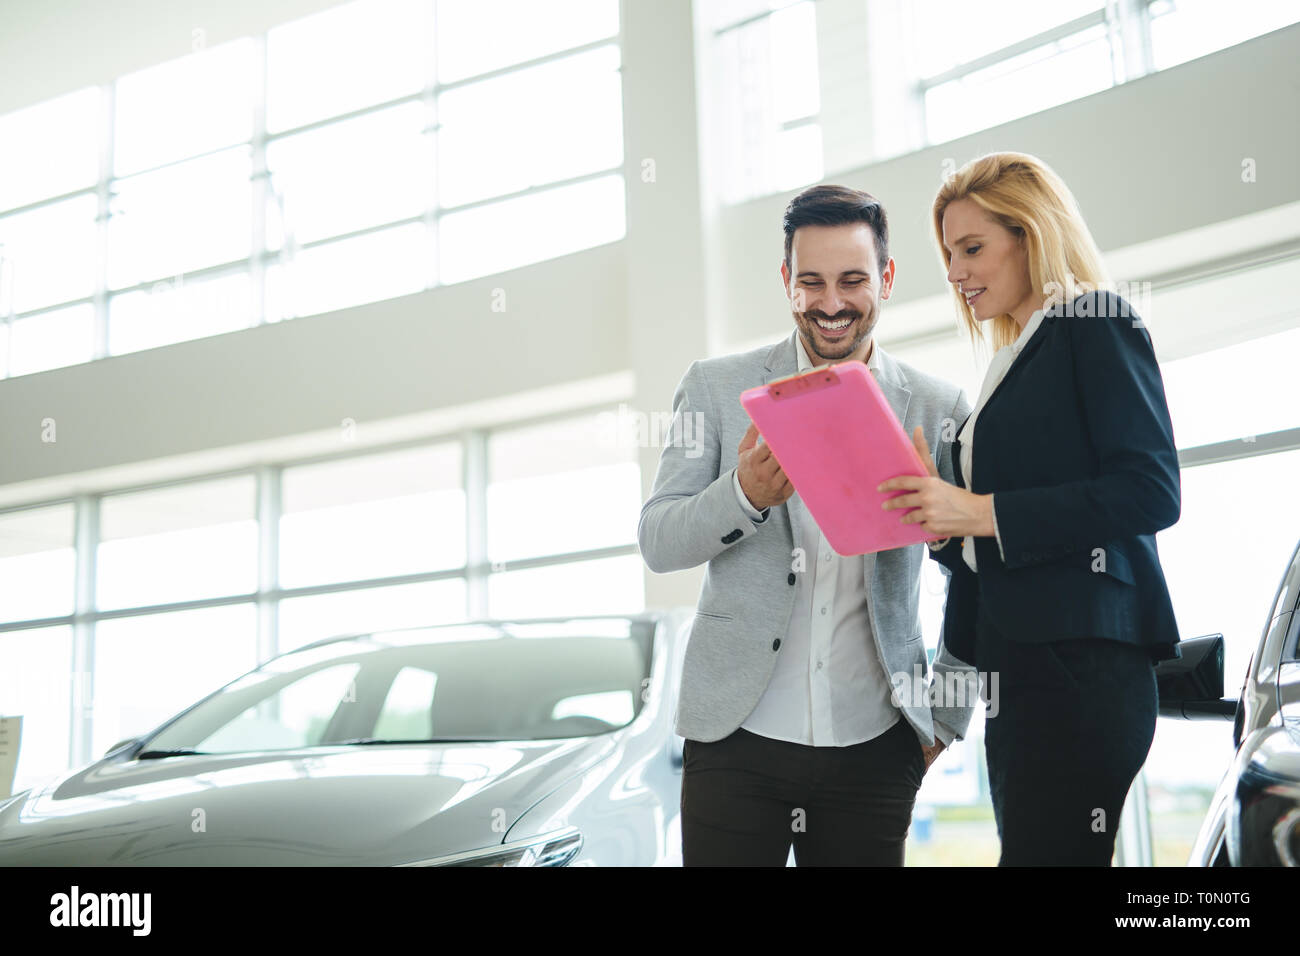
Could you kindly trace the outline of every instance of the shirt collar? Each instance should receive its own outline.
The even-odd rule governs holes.
[[[1025,345],[1033,335],[1041,323],[1045,314],[1045,310],[1039,309],[1033,313],[1023,330],[1012,345],[1013,351],[1017,353],[1021,351]]]
[[[802,337],[796,329],[795,336],[798,367],[798,372],[801,373],[812,370],[814,366],[802,341]],[[874,373],[879,372],[879,351],[876,347],[873,335],[870,353],[866,362],[868,368]]]

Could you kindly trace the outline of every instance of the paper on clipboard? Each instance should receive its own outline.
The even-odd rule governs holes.
[[[882,481],[904,474],[926,476],[930,474],[864,362],[850,361],[822,367],[741,392],[740,401],[833,549],[841,556],[861,555],[942,538],[900,518],[908,511],[881,508],[883,502],[906,491],[878,492],[876,488]]]

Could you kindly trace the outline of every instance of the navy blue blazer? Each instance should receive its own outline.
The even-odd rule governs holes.
[[[1005,552],[1004,562],[995,537],[974,537],[978,574],[963,561],[959,536],[930,554],[951,571],[943,627],[943,643],[956,657],[975,665],[975,623],[981,608],[1009,641],[1040,642],[1079,637],[1108,638],[1147,646],[1154,660],[1179,657],[1177,625],[1153,535],[1178,521],[1181,508],[1180,473],[1171,422],[1161,376],[1149,334],[1128,302],[1110,292],[1091,292],[1050,310],[975,420],[973,475],[962,475],[959,441],[952,452],[957,484],[980,494],[993,493],[997,524]]]

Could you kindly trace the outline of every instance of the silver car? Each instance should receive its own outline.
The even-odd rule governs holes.
[[[681,865],[679,808],[682,740],[673,733],[677,678],[690,622],[690,611],[612,617],[483,622],[333,638],[281,655],[227,685],[142,737],[122,742],[93,764],[0,803],[0,865],[78,866],[93,865],[466,865],[470,866]]]

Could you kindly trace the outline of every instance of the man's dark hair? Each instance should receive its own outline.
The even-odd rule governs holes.
[[[889,261],[887,216],[884,208],[876,198],[866,192],[839,185],[822,184],[808,188],[792,199],[786,208],[783,219],[785,263],[788,272],[791,268],[792,249],[794,234],[798,228],[811,225],[825,225],[830,226],[863,222],[869,224],[874,234],[880,272],[883,272]]]

